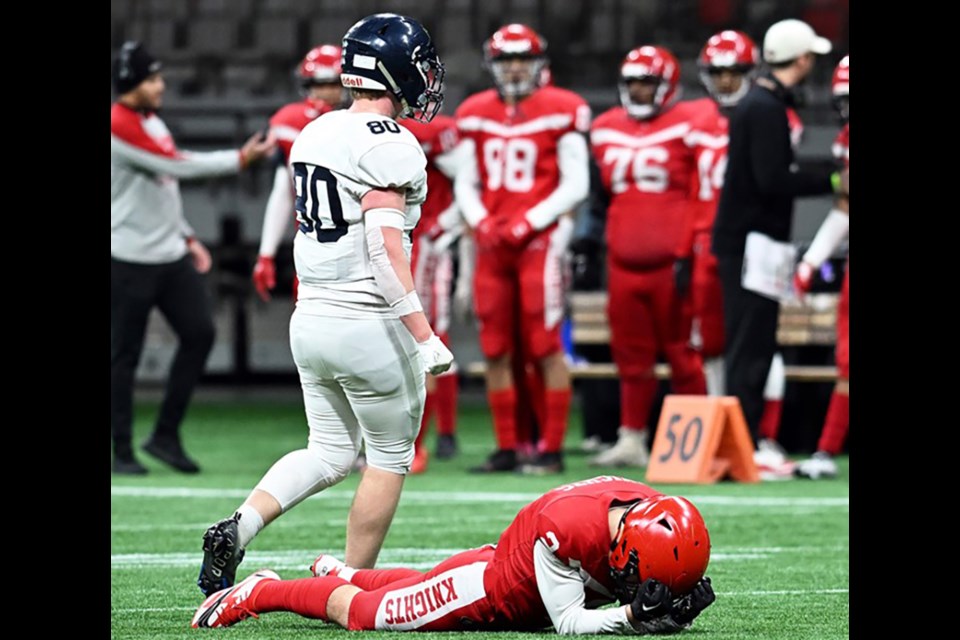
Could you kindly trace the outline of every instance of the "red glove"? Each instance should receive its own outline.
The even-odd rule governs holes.
[[[253,271],[252,278],[253,282],[258,294],[265,302],[270,300],[269,290],[272,290],[276,285],[276,270],[274,257],[260,255]]]
[[[503,243],[515,249],[520,249],[526,246],[530,242],[537,232],[528,221],[525,216],[519,216],[514,218],[507,224],[501,227],[500,231]]]
[[[793,279],[793,283],[795,291],[798,295],[807,293],[811,290],[815,269],[808,263],[802,261],[797,264]]]
[[[474,229],[475,240],[478,247],[485,250],[489,250],[496,249],[501,243],[501,238],[498,232],[498,226],[495,221],[490,215],[482,219]]]

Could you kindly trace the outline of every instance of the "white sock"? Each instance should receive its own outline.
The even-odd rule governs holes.
[[[348,582],[351,582],[357,571],[356,569],[345,566],[338,572],[338,577],[339,577]]]
[[[244,504],[235,512],[239,516],[238,528],[240,548],[245,548],[256,536],[264,528],[264,523],[260,514],[251,506]]]
[[[706,380],[707,392],[709,396],[725,396],[725,385],[724,364],[723,357],[719,356],[705,360],[704,365],[704,371]]]

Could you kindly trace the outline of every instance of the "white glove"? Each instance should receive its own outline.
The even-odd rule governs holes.
[[[425,372],[434,375],[438,375],[446,371],[452,366],[454,359],[453,355],[436,334],[432,334],[430,338],[423,342],[417,343],[418,349],[424,364]]]

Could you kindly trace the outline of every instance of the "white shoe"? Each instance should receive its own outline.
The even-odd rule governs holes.
[[[337,576],[346,566],[344,562],[330,555],[324,554],[320,554],[310,566],[310,570],[314,577],[333,576]]]
[[[619,437],[615,445],[609,449],[592,458],[589,462],[590,466],[642,467],[647,467],[649,460],[649,450],[646,442],[647,430],[629,429],[621,426],[618,431]]]
[[[242,581],[231,587],[218,591],[206,598],[194,614],[191,623],[192,628],[208,627],[215,628],[230,626],[249,617],[258,617],[256,613],[248,609],[247,603],[257,586],[265,580],[280,580],[279,575],[270,570],[261,570],[249,576]]]
[[[799,477],[815,480],[822,478],[835,478],[838,473],[837,465],[830,454],[822,451],[818,451],[810,458],[799,463],[795,470],[795,475]]]
[[[772,481],[792,479],[796,464],[786,458],[784,451],[777,442],[767,439],[763,439],[758,442],[758,447],[754,454],[754,459],[761,480]]]
[[[609,443],[603,442],[599,436],[595,435],[584,439],[580,446],[580,450],[584,453],[591,453],[596,454],[610,449],[613,445]]]

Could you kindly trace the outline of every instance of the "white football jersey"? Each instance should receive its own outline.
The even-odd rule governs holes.
[[[419,143],[411,132],[386,115],[339,110],[327,113],[306,125],[291,147],[290,160],[296,191],[296,210],[299,227],[294,244],[294,260],[299,281],[298,300],[321,300],[340,309],[388,314],[392,313],[374,280],[366,244],[365,226],[361,208],[361,198],[373,188],[405,188],[404,249],[409,259],[411,248],[411,234],[420,217],[420,206],[426,199],[426,158]]]

